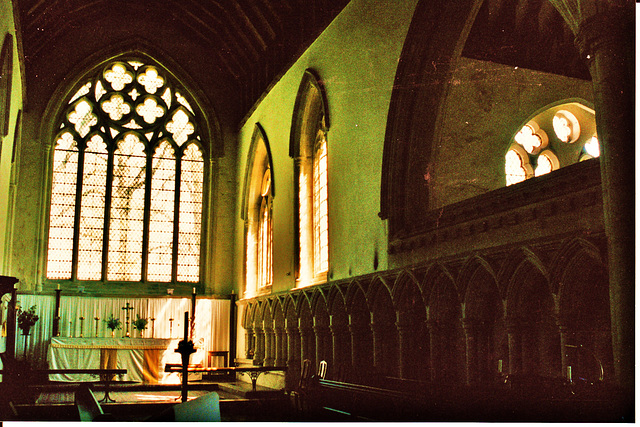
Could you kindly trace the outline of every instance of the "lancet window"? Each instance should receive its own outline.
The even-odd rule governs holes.
[[[296,240],[298,252],[296,278],[298,287],[320,283],[326,280],[330,269],[329,257],[328,160],[328,142],[327,138],[329,126],[325,92],[320,80],[312,70],[307,70],[301,83],[295,105],[291,136],[290,154],[294,158],[297,197],[295,209],[298,215]]]
[[[246,255],[245,273],[245,297],[251,297],[257,294],[264,294],[270,291],[273,280],[273,201],[275,193],[270,151],[267,137],[260,125],[256,124],[249,153],[245,178],[245,193],[243,214],[245,221]]]
[[[111,61],[87,78],[69,100],[60,118],[54,142],[48,234],[46,278],[56,280],[118,282],[198,282],[200,278],[200,256],[204,177],[206,152],[198,131],[197,118],[183,89],[168,72],[156,64],[136,59]]]

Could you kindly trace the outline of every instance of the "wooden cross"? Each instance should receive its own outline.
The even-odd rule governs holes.
[[[126,337],[130,337],[129,325],[130,323],[130,316],[129,311],[134,309],[134,307],[129,305],[129,302],[127,302],[125,307],[122,307],[123,310],[125,310],[126,322]]]

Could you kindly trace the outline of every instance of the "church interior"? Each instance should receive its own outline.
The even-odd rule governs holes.
[[[137,0],[0,0],[0,361],[0,420],[55,421],[112,419],[129,422],[144,414],[147,420],[298,421],[468,421],[635,422],[635,3],[629,0]],[[157,401],[171,391],[169,402]]]

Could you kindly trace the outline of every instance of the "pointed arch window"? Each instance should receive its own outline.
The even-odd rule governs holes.
[[[245,297],[249,298],[257,294],[269,293],[273,280],[273,200],[275,195],[272,164],[268,140],[264,131],[260,125],[256,124],[249,153],[245,178],[243,217],[245,221],[246,254],[245,273]]]
[[[320,80],[312,70],[307,70],[301,83],[294,109],[290,147],[290,155],[294,158],[297,190],[297,244],[298,248],[297,267],[297,287],[320,283],[327,280],[330,267],[329,262],[329,238],[328,157],[328,116],[325,92]]]
[[[200,278],[200,251],[203,199],[205,152],[198,132],[196,116],[177,82],[159,65],[136,59],[111,61],[90,76],[70,98],[59,122],[53,154],[52,182],[48,229],[46,277],[53,280],[119,282],[198,282]]]

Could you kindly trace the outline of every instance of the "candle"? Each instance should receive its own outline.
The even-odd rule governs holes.
[[[57,284],[57,290],[60,290],[60,284]]]
[[[193,287],[192,292],[194,294],[196,294],[196,289],[197,288]]]
[[[499,359],[498,362],[498,372],[501,373],[502,373],[503,368],[502,365],[502,361],[503,363],[502,359]]]
[[[572,382],[572,368],[571,366],[567,366],[567,374],[569,382]]]

